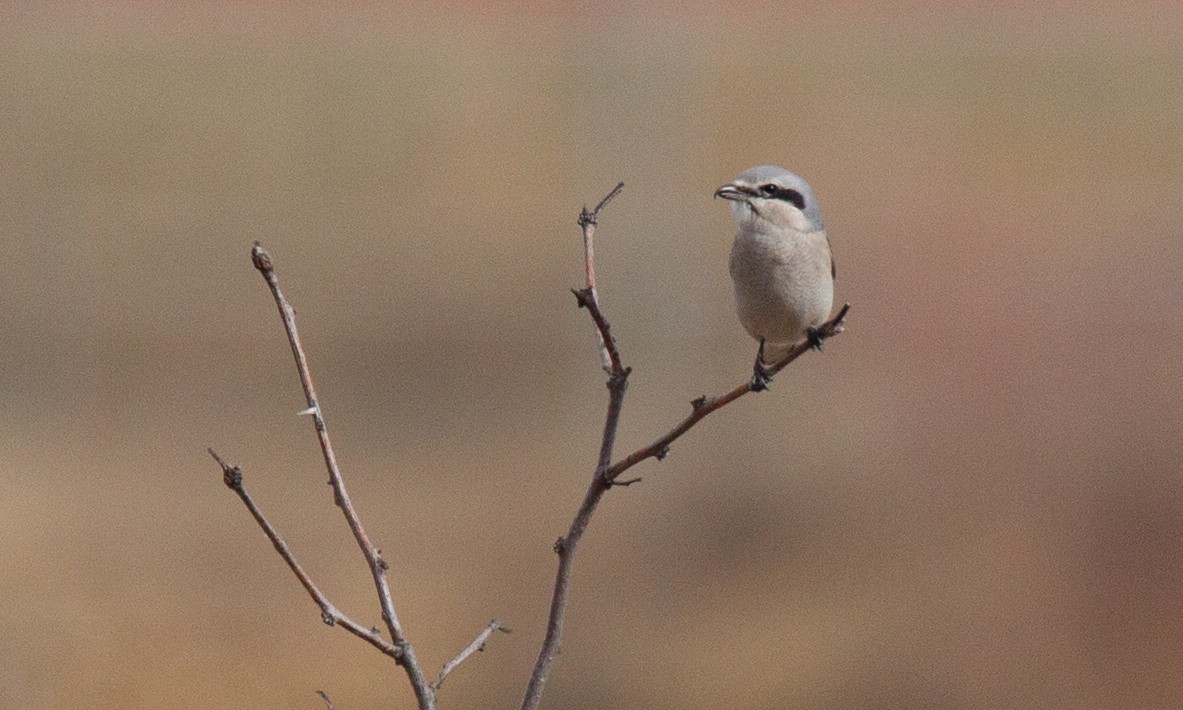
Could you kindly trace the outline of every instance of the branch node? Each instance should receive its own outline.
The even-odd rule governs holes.
[[[635,478],[629,479],[621,481],[619,480],[612,480],[610,483],[611,486],[626,487],[630,486],[635,483],[639,483],[642,479],[640,476]]]
[[[663,461],[667,457],[670,452],[670,446],[663,446],[654,454],[655,458],[659,461]]]
[[[625,183],[621,182],[614,187],[612,191],[601,200],[593,210],[589,212],[585,204],[577,220],[580,227],[593,226],[597,224],[598,217],[603,208],[622,191]]]
[[[331,611],[327,609],[322,609],[322,620],[326,625],[331,626],[335,626],[337,620],[335,615]]]
[[[393,644],[394,658],[399,665],[403,665],[406,659],[407,653],[407,647],[408,645],[406,641],[402,641]]]
[[[606,385],[610,390],[624,386],[631,372],[631,367],[624,367],[623,369],[610,371]]]
[[[558,537],[553,546],[553,550],[556,554],[563,555],[565,551],[566,545],[566,540],[562,537]]]
[[[578,289],[571,288],[571,291],[575,296],[577,300],[577,304],[579,308],[590,308],[594,301],[593,295],[590,288]]]
[[[232,467],[221,458],[212,448],[207,448],[208,453],[212,456],[223,470],[223,482],[229,488],[237,492],[242,490],[243,475],[240,468],[237,465]]]
[[[707,401],[707,395],[703,395],[691,401],[692,409],[696,411],[700,409],[706,405]]]

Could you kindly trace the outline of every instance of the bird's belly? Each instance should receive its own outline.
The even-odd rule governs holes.
[[[833,286],[827,249],[824,260],[807,250],[780,248],[769,250],[766,245],[737,243],[732,252],[731,267],[739,319],[746,330],[757,340],[764,339],[771,343],[791,343],[803,337],[806,328],[820,325],[828,316],[832,306]]]

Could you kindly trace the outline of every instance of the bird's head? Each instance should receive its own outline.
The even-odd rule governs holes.
[[[748,169],[732,182],[719,188],[714,194],[730,201],[734,217],[741,227],[756,221],[762,221],[773,227],[791,228],[803,232],[820,231],[823,227],[820,209],[811,187],[803,178],[783,168],[769,165],[763,165]]]

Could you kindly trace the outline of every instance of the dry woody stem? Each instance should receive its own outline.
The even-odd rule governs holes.
[[[399,652],[396,659],[406,672],[421,708],[434,708],[434,695],[413,650],[399,622],[386,576],[388,566],[366,532],[345,487],[327,429],[327,424],[319,405],[311,375],[295,322],[295,311],[283,295],[269,254],[257,242],[251,250],[252,263],[263,277],[271,291],[286,331],[306,398],[309,412],[312,417],[336,503],[343,513],[349,527],[367,562],[378,596],[383,620],[394,644]]]
[[[369,643],[383,653],[397,660],[401,652],[373,629],[361,625],[339,611],[324,595],[296,559],[289,547],[264,515],[248,493],[243,482],[243,475],[240,467],[228,465],[212,448],[207,450],[223,470],[223,480],[226,486],[235,492],[240,498],[280,555],[321,610],[322,620],[330,626],[340,626]]]
[[[594,263],[594,235],[602,209],[625,187],[621,182],[590,211],[585,206],[578,219],[583,235],[586,287],[573,291],[579,306],[588,311],[597,334],[600,359],[607,376],[608,402],[597,461],[586,492],[566,534],[553,544],[559,559],[545,635],[520,707],[524,710],[538,709],[547,679],[560,650],[577,548],[603,495],[614,487],[627,487],[641,478],[620,479],[623,473],[648,458],[664,459],[671,444],[705,417],[750,392],[757,391],[762,384],[754,378],[721,395],[694,399],[689,415],[654,442],[613,463],[614,447],[631,369],[625,366],[597,293]],[[509,632],[494,619],[461,651],[444,665],[436,679],[429,682],[399,621],[386,575],[389,567],[366,532],[344,485],[295,322],[295,311],[282,294],[270,255],[256,242],[251,252],[252,263],[268,284],[284,325],[308,406],[303,413],[311,415],[333,492],[333,497],[368,565],[390,641],[382,637],[377,628],[367,628],[339,611],[320,590],[246,490],[241,469],[229,464],[210,448],[209,452],[221,468],[225,485],[235,492],[318,607],[325,624],[340,626],[393,659],[405,672],[421,710],[434,710],[437,692],[449,675],[467,659],[483,649],[495,631]],[[764,368],[764,376],[771,377],[825,339],[841,333],[850,305],[845,305],[833,319],[821,325],[774,364]],[[324,691],[317,691],[329,708],[333,707]]]
[[[618,480],[621,474],[648,458],[664,459],[672,443],[705,417],[755,389],[750,379],[725,394],[715,397],[701,397],[691,402],[691,412],[673,429],[650,444],[612,464],[613,449],[631,369],[623,365],[618,346],[611,332],[610,325],[601,308],[595,282],[594,257],[594,234],[601,211],[608,202],[619,194],[623,187],[621,182],[590,212],[584,207],[578,221],[583,230],[586,288],[574,290],[578,305],[588,311],[599,336],[602,365],[608,376],[607,383],[609,398],[598,458],[589,486],[566,535],[556,541],[554,548],[559,558],[545,637],[520,707],[524,710],[534,710],[539,707],[545,684],[560,649],[571,584],[573,564],[578,545],[603,495],[613,487],[624,487],[639,482],[639,478]],[[810,349],[818,346],[824,339],[842,333],[844,320],[850,307],[847,303],[834,318],[815,329],[813,341],[804,339],[773,365],[765,368],[767,377],[773,376]]]
[[[257,242],[251,251],[251,262],[264,278],[272,294],[286,331],[308,406],[303,413],[311,415],[329,476],[334,502],[343,512],[346,522],[366,560],[378,596],[381,614],[392,640],[385,640],[376,628],[364,627],[336,609],[313,582],[284,541],[247,492],[243,484],[241,469],[228,465],[213,449],[208,450],[221,467],[225,484],[236,492],[281,556],[320,609],[324,623],[341,626],[392,658],[405,671],[421,710],[435,709],[436,691],[447,675],[484,645],[490,635],[501,628],[496,620],[490,623],[474,642],[446,665],[434,683],[428,682],[414,651],[398,620],[386,574],[389,567],[366,532],[347,491],[340,472],[295,322],[295,311],[281,292],[271,257]],[[331,705],[323,691],[318,691],[327,704]]]
[[[500,631],[504,633],[510,633],[509,629],[502,627],[497,619],[493,619],[476,637],[469,645],[444,665],[435,681],[431,685],[434,690],[439,690],[447,676],[470,656],[477,652],[483,651],[488,638],[495,632]]]

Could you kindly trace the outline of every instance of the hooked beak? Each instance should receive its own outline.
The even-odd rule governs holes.
[[[744,185],[733,184],[724,185],[716,190],[714,197],[721,197],[728,200],[735,201],[744,201],[754,194],[754,190]]]

